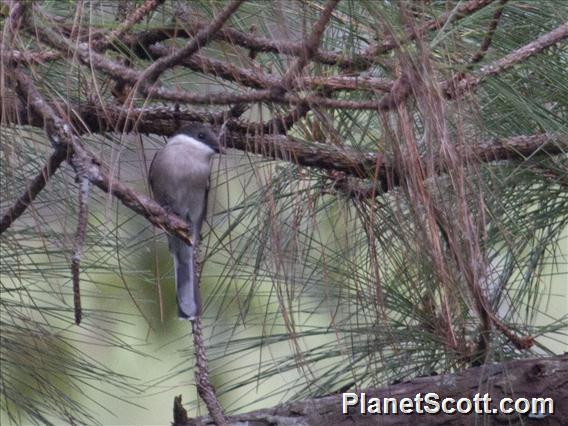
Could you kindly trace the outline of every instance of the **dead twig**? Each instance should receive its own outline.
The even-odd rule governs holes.
[[[139,82],[145,85],[155,82],[164,71],[178,64],[199,50],[211,38],[214,33],[218,31],[237,9],[242,4],[244,0],[232,0],[222,12],[217,15],[209,25],[199,31],[189,43],[184,47],[166,56],[161,58],[148,67],[140,77]]]
[[[196,366],[195,377],[198,393],[207,406],[210,415],[217,426],[223,426],[229,424],[222,408],[216,396],[215,390],[210,380],[206,354],[203,339],[201,323],[201,316],[199,315],[191,322],[193,339],[196,361]]]
[[[39,174],[30,182],[25,191],[17,200],[6,212],[3,216],[0,222],[0,234],[7,230],[18,217],[22,215],[27,208],[44,188],[51,177],[65,160],[67,156],[67,151],[64,149],[56,149],[51,155]]]

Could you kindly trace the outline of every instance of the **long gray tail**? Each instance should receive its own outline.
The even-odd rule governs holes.
[[[176,285],[176,292],[179,318],[192,320],[200,314],[201,307],[199,297],[197,274],[194,252],[194,247],[188,245],[181,240],[175,237],[170,237],[170,251],[174,261]]]

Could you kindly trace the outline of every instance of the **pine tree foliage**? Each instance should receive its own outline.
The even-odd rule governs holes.
[[[147,168],[155,150],[185,121],[204,121],[220,132],[229,153],[215,161],[207,227],[201,248],[204,319],[212,376],[225,410],[246,411],[272,403],[330,394],[344,389],[376,387],[422,375],[457,371],[472,365],[559,353],[567,349],[568,312],[548,309],[567,295],[560,283],[567,278],[568,152],[568,6],[564,1],[493,0],[445,1],[330,0],[219,1],[9,1],[1,4],[1,248],[1,416],[14,424],[97,423],[98,395],[111,395],[134,405],[140,395],[152,395],[166,383],[182,383],[189,392],[194,362],[187,328],[174,321],[173,276],[163,231],[183,234],[183,222],[148,199]],[[160,357],[147,351],[149,343],[167,344],[179,351],[175,369],[158,377],[133,377],[99,361],[100,350],[137,358]],[[81,325],[74,325],[74,296],[71,266],[77,253],[77,229],[83,219],[86,227],[80,253]],[[81,182],[89,182],[88,216],[79,215]],[[245,392],[256,397],[245,400],[238,397]]]

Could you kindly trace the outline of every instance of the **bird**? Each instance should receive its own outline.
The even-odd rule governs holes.
[[[193,245],[189,245],[176,236],[168,235],[169,248],[174,264],[178,315],[179,319],[195,320],[201,313],[201,307],[195,258],[200,238],[201,229],[206,212],[212,156],[222,151],[218,137],[210,127],[202,123],[190,123],[182,127],[169,138],[166,145],[155,154],[149,169],[149,183],[153,198],[169,212],[173,212],[188,222]]]

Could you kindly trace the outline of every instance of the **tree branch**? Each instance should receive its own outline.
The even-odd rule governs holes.
[[[88,207],[90,188],[90,182],[86,176],[82,173],[77,173],[77,181],[79,184],[79,197],[78,220],[74,243],[74,250],[71,267],[72,275],[74,303],[75,324],[79,325],[82,319],[82,312],[80,292],[80,266],[81,260],[88,222]]]
[[[493,37],[498,25],[506,4],[509,0],[500,0],[500,4],[495,11],[489,26],[482,43],[478,51],[473,57],[470,62],[468,69],[472,69],[473,65],[480,62],[484,57],[488,50],[491,44]]]
[[[9,208],[3,216],[0,222],[0,234],[10,227],[13,222],[20,216],[35,199],[37,196],[46,185],[49,179],[55,172],[66,158],[68,152],[64,149],[56,149],[51,155],[39,174],[33,179],[27,187],[25,192],[19,197],[13,206]]]
[[[404,34],[408,35],[408,41],[412,41],[423,36],[430,31],[443,28],[451,23],[470,15],[494,2],[496,0],[470,0],[466,3],[460,4],[454,9],[445,13],[434,19],[427,22],[415,30],[407,25],[405,28]],[[395,35],[387,35],[383,41],[374,45],[369,46],[365,55],[366,57],[371,58],[388,52],[400,46],[401,42]]]
[[[116,40],[121,38],[131,27],[140,21],[146,16],[156,9],[161,4],[166,0],[145,0],[142,4],[135,9],[127,18],[102,41],[98,43],[94,43],[93,47],[98,50],[104,50]]]
[[[164,71],[178,64],[198,51],[224,24],[245,0],[232,0],[226,8],[219,14],[215,18],[208,26],[200,30],[191,41],[183,48],[179,49],[168,55],[156,61],[144,71],[140,77],[139,82],[143,84],[152,83],[157,80]]]
[[[66,148],[72,156],[71,163],[74,168],[80,167],[85,171],[87,179],[100,188],[118,198],[126,206],[147,218],[153,225],[166,230],[177,236],[188,244],[192,243],[188,230],[188,226],[186,222],[177,216],[168,212],[156,202],[144,195],[139,194],[119,181],[112,178],[101,168],[99,159],[84,149],[72,132],[71,126],[63,119],[58,116],[37,90],[30,79],[21,70],[13,70],[18,89],[24,101],[28,105],[40,116],[45,120],[45,129],[49,137],[57,147]]]
[[[181,90],[168,88],[157,82],[153,85],[140,88],[141,93],[149,96],[174,102],[205,105],[227,105],[245,103],[271,102],[292,105],[306,104],[327,108],[388,111],[400,102],[404,101],[410,92],[408,85],[401,85],[402,89],[407,89],[404,93],[395,93],[396,87],[396,81],[390,93],[379,100],[359,101],[336,99],[313,95],[302,97],[290,92],[283,93],[278,87],[241,93],[218,92],[205,94],[196,94]],[[500,59],[484,67],[477,73],[461,79],[457,85],[457,89],[448,90],[456,85],[454,80],[442,82],[440,86],[447,91],[448,96],[454,98],[478,85],[487,77],[498,73],[560,41],[568,35],[568,23],[546,34]],[[89,49],[87,45],[73,45],[70,41],[48,29],[44,27],[38,27],[37,32],[44,37],[47,42],[69,56],[76,55],[86,65],[90,65],[119,81],[135,85],[142,79],[142,73],[129,67],[120,64],[108,58]]]
[[[394,161],[390,157],[374,152],[363,152],[345,147],[341,149],[329,144],[314,142],[308,143],[290,136],[263,134],[260,129],[255,133],[256,126],[237,122],[230,122],[226,138],[228,147],[270,158],[293,162],[302,166],[318,168],[324,170],[341,172],[354,177],[367,178],[374,176],[377,164],[382,164],[379,174],[379,180],[384,188],[388,190],[398,185],[399,178]],[[220,124],[223,118],[206,114],[163,107],[134,108],[126,111],[122,108],[113,105],[99,106],[73,106],[67,107],[52,105],[53,110],[73,110],[70,120],[77,133],[91,133],[115,132],[117,128],[127,133],[133,132],[171,136],[184,121],[199,121]],[[568,136],[564,134],[539,133],[532,135],[522,135],[505,138],[485,140],[461,148],[461,155],[467,163],[476,163],[506,160],[523,160],[538,154],[554,155],[568,152]],[[16,109],[16,114],[5,113],[16,124],[26,124],[41,128],[45,125],[43,119],[12,102],[12,106]],[[435,166],[436,173],[445,173],[444,165]]]
[[[224,426],[228,425],[226,417],[216,395],[215,389],[210,380],[208,364],[202,332],[201,316],[199,314],[195,319],[191,321],[192,333],[196,362],[195,379],[198,393],[205,403],[212,418],[217,426]]]
[[[303,43],[290,42],[260,37],[231,28],[223,28],[214,34],[215,39],[246,48],[253,52],[276,53],[300,57],[305,54]],[[341,68],[360,69],[361,67],[366,68],[376,63],[380,64],[381,60],[379,56],[399,46],[400,42],[392,36],[384,35],[382,43],[370,45],[365,52],[347,55],[340,53],[319,50],[314,53],[312,59],[317,62],[328,65],[336,65]],[[176,28],[163,28],[148,30],[131,36],[124,40],[126,45],[135,51],[139,49],[146,50],[152,45],[173,37],[193,37],[197,32],[205,27],[201,22],[195,22],[185,23],[190,29]],[[424,24],[417,33],[422,35],[429,31],[440,28],[449,20],[453,22],[463,18],[491,4],[494,0],[470,0],[453,11],[447,12]]]
[[[332,12],[339,2],[339,0],[329,0],[326,5],[319,19],[316,23],[312,32],[304,43],[302,47],[303,52],[288,69],[283,77],[281,82],[282,86],[289,89],[293,87],[293,82],[301,73],[304,68],[317,52],[322,36],[328,23],[331,18]]]
[[[508,54],[502,58],[483,67],[478,72],[460,79],[457,83],[451,81],[442,83],[442,87],[446,89],[450,97],[454,98],[477,86],[486,78],[503,72],[515,65],[532,56],[541,52],[545,49],[560,42],[568,37],[568,22],[561,25],[555,29],[541,36],[532,42]]]
[[[440,398],[454,398],[454,402],[463,397],[472,399],[477,394],[481,396],[487,393],[491,400],[490,409],[498,408],[498,401],[504,398],[552,398],[554,413],[544,412],[529,415],[514,413],[508,415],[503,413],[466,415],[438,413],[434,414],[403,414],[399,411],[397,415],[361,414],[361,406],[347,406],[348,414],[342,413],[343,394],[339,394],[289,403],[248,413],[233,415],[228,418],[230,425],[254,424],[255,426],[282,425],[324,425],[331,426],[364,425],[403,425],[410,424],[449,425],[500,424],[533,424],[564,425],[568,417],[568,407],[565,403],[568,398],[568,388],[565,381],[568,376],[568,354],[542,359],[526,359],[496,364],[490,364],[468,369],[455,374],[447,374],[416,378],[410,381],[392,385],[378,389],[352,390],[355,395],[365,394],[366,402],[361,404],[367,410],[372,398],[395,398],[399,401],[406,397],[414,401],[418,393],[423,397],[428,393],[435,393]],[[194,419],[184,418],[178,414],[176,426],[211,425],[211,418],[201,417]]]

